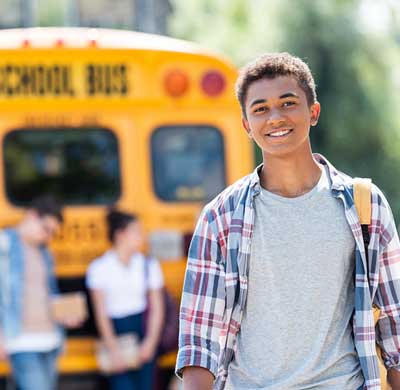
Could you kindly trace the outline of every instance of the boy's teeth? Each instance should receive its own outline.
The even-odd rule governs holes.
[[[283,131],[272,133],[271,132],[270,136],[281,136],[286,134],[290,132],[290,130],[285,130],[287,131]]]

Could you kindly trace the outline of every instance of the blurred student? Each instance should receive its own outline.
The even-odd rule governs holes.
[[[51,304],[52,298],[58,294],[58,290],[54,273],[52,256],[47,249],[48,244],[58,230],[63,220],[61,208],[52,197],[44,196],[33,201],[20,224],[14,228],[7,229],[0,231],[0,323],[1,327],[0,356],[3,359],[8,357],[18,389],[23,390],[55,390],[57,380],[57,357],[61,349],[63,338],[62,326],[74,327],[78,325],[74,318],[61,319],[62,324],[57,324],[52,317]]]
[[[152,389],[156,353],[163,321],[164,312],[162,291],[163,285],[163,279],[162,272],[158,263],[155,259],[147,259],[140,251],[144,237],[141,225],[136,216],[120,211],[112,210],[107,216],[109,238],[113,247],[90,265],[87,275],[87,283],[94,306],[96,323],[101,337],[111,357],[112,373],[109,379],[111,390]],[[140,339],[139,355],[142,365],[138,370],[130,370],[123,357],[117,341],[117,336],[125,333],[135,333]],[[146,325],[144,327],[144,315],[149,304],[149,310]]]

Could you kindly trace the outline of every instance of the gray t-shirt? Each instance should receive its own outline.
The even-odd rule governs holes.
[[[226,389],[305,390],[357,390],[364,381],[354,343],[351,323],[354,307],[354,259],[355,241],[345,218],[343,204],[331,194],[327,175],[324,168],[318,184],[309,192],[296,198],[285,198],[264,190],[255,198],[255,220],[249,269],[247,303],[237,341],[237,350],[228,372]]]

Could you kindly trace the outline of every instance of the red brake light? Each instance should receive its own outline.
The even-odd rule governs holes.
[[[212,97],[214,97],[222,93],[224,90],[226,86],[226,82],[224,77],[220,72],[216,71],[207,71],[203,76],[201,80],[201,86],[203,91],[208,95]]]

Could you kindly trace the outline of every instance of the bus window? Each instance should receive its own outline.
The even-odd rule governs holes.
[[[221,133],[217,128],[206,126],[166,126],[155,129],[151,139],[151,148],[153,167],[153,177],[155,192],[160,199],[167,201],[206,201],[211,199],[224,189],[226,185],[223,140]]]
[[[81,204],[90,205],[95,205],[115,202],[119,198],[121,189],[117,138],[110,130],[102,128],[84,128],[19,129],[12,131],[4,138],[3,149],[5,164],[5,179],[6,191],[9,201],[16,205],[27,205],[35,196],[45,193],[53,193],[63,204],[77,205]]]

